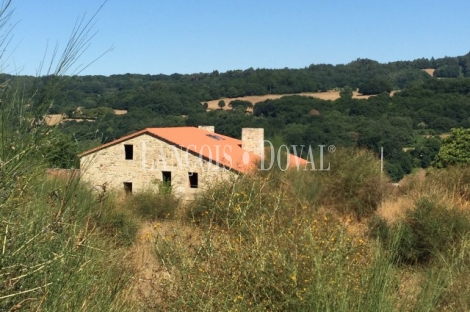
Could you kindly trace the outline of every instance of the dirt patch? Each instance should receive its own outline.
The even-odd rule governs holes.
[[[67,117],[63,114],[50,114],[45,117],[45,121],[47,125],[52,126],[60,123]]]
[[[49,114],[51,115],[47,115],[44,119],[47,125],[52,126],[69,121],[84,122],[82,121],[95,122],[96,120],[97,119],[85,118],[69,118],[64,114]]]
[[[64,114],[48,114],[50,115],[46,115],[45,119],[44,119],[47,125],[51,126],[56,125],[63,122],[70,121],[74,120],[78,122],[89,121],[95,121],[95,119],[83,118],[70,118],[70,119]],[[113,109],[115,115],[122,115],[127,114],[127,110],[123,110]],[[83,108],[79,107],[76,110],[77,114],[82,114],[82,109]]]
[[[443,133],[438,135],[441,139],[445,139],[451,136],[453,134],[451,133]],[[423,136],[428,139],[431,138],[435,137],[435,135],[427,134]]]
[[[435,69],[431,68],[426,68],[428,69],[423,69],[423,71],[424,71],[429,74],[429,75],[433,77],[434,75],[434,73]]]
[[[310,112],[310,115],[315,116],[319,116],[321,115],[319,111],[314,109],[313,108]]]
[[[325,100],[331,100],[333,101],[340,98],[340,91],[329,91],[327,92],[309,92],[293,94],[274,94],[258,96],[249,96],[234,98],[227,98],[223,99],[226,105],[224,108],[226,110],[230,110],[229,103],[235,100],[239,100],[248,101],[254,104],[270,99],[272,100],[279,99],[286,96],[290,96],[297,95],[302,96],[313,97]],[[218,106],[220,99],[218,100],[207,101],[208,105],[208,109],[212,110],[216,109],[220,109]],[[353,94],[353,98],[358,99],[368,99],[371,95],[363,95],[354,90]]]
[[[169,274],[165,272],[155,256],[154,236],[156,235],[156,226],[150,223],[144,223],[139,231],[138,240],[132,248],[131,253],[131,258],[133,262],[133,266],[136,273],[135,274],[129,290],[130,294],[130,299],[134,302],[139,302],[146,306],[151,305],[155,300],[158,304],[159,297],[158,295],[160,287],[160,283],[163,278],[169,278]]]
[[[122,115],[127,114],[127,110],[123,110],[113,109],[115,115]]]
[[[174,280],[174,275],[171,270],[171,266],[167,266],[157,259],[156,241],[161,240],[175,241],[175,244],[183,244],[185,248],[190,248],[199,244],[200,240],[199,236],[195,229],[177,221],[166,220],[159,222],[147,222],[143,223],[139,231],[137,241],[132,247],[129,258],[132,259],[132,265],[135,272],[134,277],[130,284],[128,292],[128,296],[131,301],[140,305],[144,309],[155,309],[159,308],[162,301],[161,294],[164,282]]]

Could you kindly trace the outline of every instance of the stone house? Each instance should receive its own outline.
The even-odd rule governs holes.
[[[122,189],[129,193],[158,188],[164,181],[166,186],[170,186],[175,194],[189,196],[201,189],[219,180],[234,177],[240,173],[247,173],[263,154],[263,143],[264,129],[242,129],[242,140],[214,133],[214,127],[209,126],[197,127],[149,128],[133,133],[80,154],[81,179],[94,185],[105,185],[110,189]]]
[[[170,186],[173,193],[186,198],[192,198],[197,191],[211,185],[216,181],[229,179],[249,172],[254,169],[264,155],[264,128],[243,128],[241,140],[215,133],[213,126],[193,127],[147,128],[79,154],[80,159],[81,179],[94,185],[105,185],[109,189],[122,190],[128,193],[157,189],[163,185]]]

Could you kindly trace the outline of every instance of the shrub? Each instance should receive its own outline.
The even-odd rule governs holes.
[[[387,178],[380,175],[380,164],[373,153],[364,150],[348,149],[342,149],[326,160],[332,165],[330,171],[300,171],[294,170],[282,171],[276,170],[262,171],[258,174],[251,174],[225,184],[216,184],[212,187],[203,196],[199,196],[190,206],[189,217],[195,221],[205,218],[209,218],[217,224],[225,224],[228,228],[238,221],[241,216],[248,217],[265,209],[271,205],[273,207],[277,205],[274,201],[286,196],[297,206],[310,206],[325,205],[333,208],[344,214],[353,214],[359,219],[370,215],[375,212],[385,196],[386,186],[388,182]]]
[[[319,197],[320,192],[321,188],[321,182],[320,177],[321,173],[309,171],[303,171],[291,170],[280,174],[284,174],[284,183],[288,185],[287,191],[290,197],[294,198],[298,201],[303,205],[315,206]]]
[[[239,177],[234,181],[215,184],[209,189],[199,194],[188,210],[189,226],[175,229],[173,235],[164,232],[155,238],[156,255],[167,277],[163,281],[161,297],[158,307],[163,310],[188,311],[234,310],[245,311],[417,311],[459,307],[466,311],[469,304],[467,297],[470,292],[463,277],[455,278],[457,271],[468,277],[468,259],[468,248],[462,247],[462,238],[470,229],[467,215],[463,211],[446,206],[426,197],[416,202],[414,209],[407,210],[402,220],[391,225],[377,215],[370,220],[370,234],[378,242],[370,242],[361,236],[361,227],[356,228],[353,220],[341,222],[323,209],[317,209],[314,204],[324,200],[331,177],[318,172],[285,172],[274,171]],[[368,197],[361,193],[375,188],[357,177],[348,177],[354,170],[342,164],[343,181],[351,179],[357,188],[352,188],[366,204]],[[338,205],[334,200],[349,204],[355,198],[341,199],[341,190],[335,199],[331,194],[330,203],[333,208]],[[430,264],[416,270],[394,264]],[[355,155],[350,161],[355,164]],[[452,287],[453,294],[447,294]]]
[[[414,208],[407,210],[403,219],[390,226],[386,225],[385,221],[378,218],[370,224],[370,233],[379,238],[387,249],[390,249],[393,243],[396,243],[396,254],[394,261],[399,264],[426,264],[440,256],[447,256],[452,249],[456,247],[460,243],[462,238],[470,232],[470,219],[468,213],[459,209],[446,207],[429,198],[421,198],[416,203]]]
[[[139,225],[137,221],[133,215],[129,212],[112,210],[102,214],[98,220],[98,223],[101,228],[104,229],[107,236],[114,237],[119,241],[119,245],[126,246],[130,246],[134,241],[136,237],[138,231]]]
[[[110,238],[116,238],[120,246],[129,246],[134,242],[139,226],[139,221],[135,214],[118,200],[118,196],[114,193],[110,192],[107,196],[101,198],[95,202],[96,209],[93,210],[91,214],[92,220],[99,228],[103,230],[103,235],[104,235]]]
[[[150,191],[143,191],[145,192],[140,192],[126,198],[125,204],[128,208],[142,218],[146,220],[153,220],[167,218],[173,218],[180,203],[180,200],[171,194],[163,194],[157,193]]]
[[[436,185],[442,191],[443,191],[458,201],[470,201],[470,166],[459,165],[455,165],[444,169],[434,170],[430,171],[428,175],[429,184]]]
[[[196,246],[178,235],[158,236],[156,240],[157,256],[171,277],[165,281],[162,293],[164,309],[178,311],[221,310],[258,311],[339,310],[343,307],[358,306],[361,297],[365,302],[369,292],[363,288],[369,281],[363,280],[359,269],[368,265],[370,258],[366,244],[362,239],[351,237],[340,223],[330,215],[314,211],[313,207],[299,205],[297,199],[287,192],[291,185],[272,180],[268,177],[250,176],[242,177],[230,184],[220,184],[202,193],[189,209],[190,220],[195,221],[200,231],[200,241]]]
[[[380,167],[380,163],[376,156],[371,151],[352,149],[339,149],[334,154],[327,158],[331,165],[330,171],[326,172],[321,172],[320,179],[320,185],[321,189],[319,194],[318,201],[321,204],[333,207],[342,213],[348,214],[352,213],[359,219],[370,215],[375,212],[385,196],[385,186],[388,181],[386,177],[381,178]]]
[[[254,175],[251,176],[247,175],[234,180],[215,184],[203,193],[198,195],[194,201],[189,204],[187,212],[188,219],[199,224],[204,223],[214,223],[229,229],[244,222],[245,218],[250,218],[261,213],[269,206],[268,201],[273,201],[274,197],[266,193],[267,190],[262,190],[268,187],[268,178]]]
[[[369,236],[373,239],[379,239],[379,241],[384,242],[387,240],[390,234],[389,232],[390,228],[389,225],[385,219],[377,215],[375,215],[370,218],[368,222]]]

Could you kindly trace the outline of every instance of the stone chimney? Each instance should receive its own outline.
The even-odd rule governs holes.
[[[198,126],[199,129],[202,129],[212,133],[216,132],[215,131],[215,127],[213,126]]]
[[[242,128],[242,149],[253,153],[262,157],[264,157],[264,128]]]

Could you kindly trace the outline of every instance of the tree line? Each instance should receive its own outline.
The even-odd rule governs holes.
[[[413,83],[432,80],[422,69],[427,68],[435,68],[434,75],[440,77],[469,77],[470,54],[458,57],[448,57],[437,59],[419,59],[412,61],[400,61],[383,64],[369,59],[358,59],[347,64],[312,64],[302,69],[260,69],[232,70],[221,74],[216,70],[210,73],[159,75],[149,75],[129,74],[105,76],[75,76],[66,78],[57,93],[55,102],[51,109],[51,113],[61,113],[72,114],[78,106],[88,109],[100,107],[111,107],[116,109],[149,108],[157,113],[172,114],[188,114],[200,110],[199,103],[205,101],[254,95],[279,94],[325,91],[335,88],[349,87],[360,91],[364,94],[376,94],[386,91],[403,89]],[[0,74],[0,89],[16,83],[21,84],[24,90],[34,90],[48,85],[52,76],[35,77]]]

